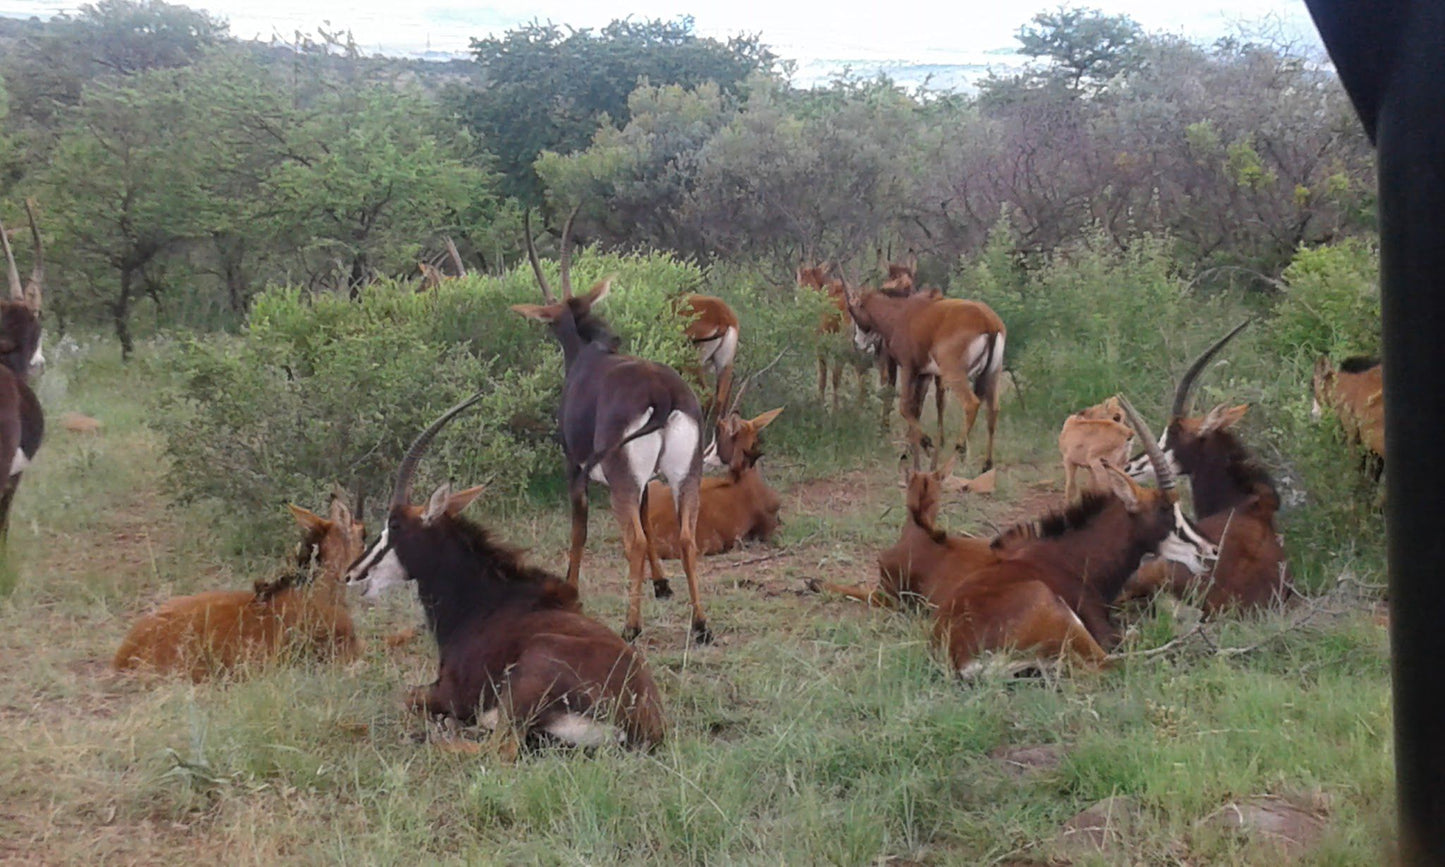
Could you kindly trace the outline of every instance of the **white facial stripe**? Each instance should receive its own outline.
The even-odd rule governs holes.
[[[10,470],[10,475],[13,476],[23,472],[30,464],[30,460],[21,448],[17,448],[13,458]]]
[[[403,584],[410,578],[394,549],[388,549],[377,564],[369,571],[361,598],[375,600],[391,587]]]
[[[349,584],[362,582],[369,577],[369,573],[391,549],[389,538],[389,526],[382,531],[378,539],[368,548],[354,566],[349,569],[345,577],[345,582]]]
[[[41,368],[46,364],[46,360],[43,355],[42,345],[43,343],[43,338],[37,342],[37,346],[35,352],[30,360],[30,366],[37,368]]]
[[[721,469],[723,465],[718,455],[717,444],[715,438],[707,447],[703,454],[703,465],[705,469]]]

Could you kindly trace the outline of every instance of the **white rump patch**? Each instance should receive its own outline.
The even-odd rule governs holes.
[[[26,456],[22,449],[17,448],[11,464],[10,475],[13,476],[21,473],[29,466],[31,462],[30,458]]]
[[[662,432],[662,451],[660,457],[660,468],[676,498],[679,486],[691,471],[693,458],[699,448],[700,440],[699,425],[694,419],[679,411],[674,411],[669,417],[666,425]]]
[[[699,343],[700,362],[711,370],[714,375],[718,375],[722,369],[731,364],[735,356],[739,340],[738,328],[730,327],[721,334],[705,342]]]
[[[645,414],[636,419],[625,428],[623,438],[624,440],[642,428],[651,419],[654,409],[650,406]],[[623,446],[623,452],[627,456],[629,467],[633,469],[634,477],[636,472],[634,463],[632,459],[633,448],[638,442],[652,439],[658,435],[650,434],[632,441]],[[605,485],[609,485],[601,460],[589,471],[589,476],[592,480]],[[649,466],[649,479],[650,477],[650,468],[655,466],[656,457],[654,454],[652,462]],[[641,484],[645,484],[645,478]]]
[[[607,744],[621,744],[624,739],[623,733],[618,727],[595,720],[579,714],[566,713],[561,715],[545,727],[545,731],[562,741],[581,747],[595,747]]]

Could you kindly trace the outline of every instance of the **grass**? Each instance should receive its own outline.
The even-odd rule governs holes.
[[[764,467],[784,491],[786,521],[776,549],[749,549],[705,562],[706,602],[720,641],[715,648],[685,649],[686,605],[647,599],[642,643],[670,711],[669,740],[654,753],[546,753],[509,760],[486,740],[477,755],[454,751],[399,706],[403,689],[435,675],[427,639],[390,651],[379,637],[420,619],[414,600],[399,598],[357,614],[369,648],[353,665],[294,664],[210,685],[116,677],[107,662],[131,620],[171,594],[243,585],[275,561],[227,549],[226,515],[198,506],[172,507],[162,487],[161,443],[145,422],[153,373],[100,352],[50,369],[40,387],[49,416],[80,410],[104,421],[102,435],[86,439],[55,429],[20,491],[11,538],[16,581],[0,600],[0,739],[0,861],[154,863],[200,858],[231,863],[552,863],[1047,864],[1060,826],[1083,807],[1116,794],[1138,799],[1143,816],[1122,850],[1095,863],[1255,864],[1263,857],[1244,840],[1203,830],[1199,821],[1229,801],[1268,793],[1306,800],[1327,816],[1327,835],[1305,858],[1319,864],[1381,864],[1393,811],[1386,639],[1369,598],[1338,605],[1294,631],[1283,614],[1220,624],[1215,638],[1228,647],[1264,642],[1256,652],[1228,657],[1194,652],[1130,661],[1109,672],[1023,682],[956,683],[930,655],[923,622],[803,593],[804,578],[871,581],[876,552],[895,538],[902,511],[894,445],[852,434],[832,450],[812,447],[848,425],[794,404],[792,433],[778,437]],[[998,495],[947,503],[943,522],[957,530],[986,531],[1056,502],[1061,488],[1047,412],[1029,415],[1007,401],[1000,428]],[[622,623],[624,570],[606,509],[597,508],[583,580],[589,611],[611,626]],[[533,548],[533,560],[556,568],[563,560],[566,516],[560,507],[493,525],[501,538]],[[1062,745],[1060,766],[1018,777],[989,755],[1007,745]],[[1377,541],[1339,540],[1358,575],[1379,574]],[[1308,586],[1329,586],[1341,559],[1316,556],[1298,565]],[[1167,612],[1142,614],[1141,644],[1160,643],[1174,633]]]

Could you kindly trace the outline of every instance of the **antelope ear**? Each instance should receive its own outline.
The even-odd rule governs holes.
[[[304,508],[288,503],[287,508],[291,511],[299,526],[306,532],[323,531],[330,525],[327,520]]]
[[[549,323],[555,321],[561,313],[563,306],[559,304],[545,305],[519,304],[510,306],[511,310],[525,317]]]
[[[445,511],[448,516],[454,516],[462,511],[476,499],[485,489],[486,485],[479,485],[450,495],[446,502]]]
[[[329,520],[332,524],[344,527],[350,526],[353,522],[353,516],[351,510],[343,500],[334,496],[330,504],[329,515]]]
[[[1104,468],[1108,476],[1109,483],[1112,491],[1125,505],[1130,512],[1136,512],[1140,509],[1142,488],[1130,478],[1127,474],[1110,464],[1105,463]]]
[[[589,291],[583,299],[589,307],[602,301],[609,293],[615,275],[609,275],[596,283]]]
[[[433,493],[423,514],[422,521],[424,525],[429,525],[446,513],[451,493],[450,483],[443,483]]]
[[[761,414],[748,422],[755,432],[759,432],[779,416],[785,407],[780,407]]]
[[[1233,407],[1221,404],[1210,411],[1201,424],[1200,431],[1201,435],[1228,428],[1239,422],[1245,415],[1248,409],[1249,404],[1243,404]]]

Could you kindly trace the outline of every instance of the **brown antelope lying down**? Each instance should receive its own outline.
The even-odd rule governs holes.
[[[1104,402],[1069,416],[1062,427],[1058,441],[1066,480],[1065,495],[1066,504],[1075,500],[1077,470],[1088,470],[1094,491],[1109,491],[1110,485],[1104,466],[1124,467],[1129,461],[1134,430],[1124,423],[1124,414],[1117,398],[1111,397]]]
[[[1144,556],[1153,553],[1198,572],[1216,549],[1180,511],[1172,472],[1143,423],[1124,400],[1124,410],[1145,444],[1161,485],[1157,490],[1142,488],[1118,468],[1105,467],[1113,494],[1088,493],[1080,504],[1005,532],[992,542],[998,561],[970,574],[940,606],[935,615],[935,638],[945,649],[955,670],[966,676],[977,672],[981,665],[979,655],[985,651],[1017,650],[1045,660],[1066,656],[1091,665],[1102,664],[1118,639],[1118,630],[1110,618],[1110,609]]]
[[[1339,420],[1349,441],[1360,444],[1374,456],[1372,471],[1377,478],[1383,469],[1385,454],[1385,424],[1383,394],[1383,367],[1378,359],[1359,357],[1346,358],[1336,371],[1325,356],[1316,360],[1313,377],[1314,402],[1312,408],[1312,418],[1319,420],[1323,407],[1330,406]]]
[[[1149,592],[1166,586],[1180,596],[1199,599],[1206,615],[1227,609],[1250,609],[1279,603],[1291,598],[1293,591],[1275,521],[1280,502],[1270,475],[1251,455],[1230,429],[1243,418],[1249,407],[1220,405],[1201,418],[1183,415],[1193,381],[1214,355],[1247,324],[1247,320],[1205,351],[1186,372],[1177,389],[1169,422],[1159,443],[1172,467],[1190,477],[1195,511],[1201,531],[1220,548],[1218,560],[1208,572],[1198,576],[1162,563],[1153,563],[1140,570],[1131,592]],[[1145,480],[1155,471],[1147,458],[1141,455],[1129,463],[1128,473],[1137,480]]]
[[[289,506],[304,534],[293,568],[271,582],[257,582],[253,591],[213,591],[170,600],[132,626],[112,661],[116,670],[143,669],[166,673],[185,672],[194,680],[263,663],[288,653],[313,654],[346,660],[354,657],[360,649],[347,608],[342,579],[346,568],[363,550],[363,528],[340,499],[333,499],[327,519],[299,507]]]
[[[969,575],[999,560],[990,540],[963,536],[950,536],[935,526],[940,504],[949,483],[953,463],[951,459],[946,466],[934,472],[914,471],[909,472],[907,495],[907,514],[899,541],[881,554],[878,561],[879,581],[875,588],[839,585],[823,582],[812,584],[813,589],[842,594],[881,607],[896,607],[904,603],[918,603],[933,608],[945,601]]]
[[[779,407],[745,422],[736,411],[718,422],[716,445],[718,457],[729,470],[725,476],[705,477],[701,483],[696,535],[697,553],[709,555],[727,552],[743,539],[770,541],[780,523],[777,516],[782,501],[763,479],[756,463],[761,456],[760,432],[783,411]],[[679,559],[682,554],[674,502],[669,487],[660,482],[649,483],[647,502],[648,540],[652,550],[650,559]],[[654,581],[662,577],[660,568],[653,569]]]
[[[646,663],[619,635],[581,613],[576,587],[547,572],[523,565],[518,552],[493,542],[483,528],[459,515],[481,492],[481,487],[453,493],[447,484],[437,488],[424,508],[409,503],[411,479],[426,446],[449,420],[482,397],[480,393],[445,413],[416,439],[400,465],[385,531],[346,574],[348,583],[365,582],[367,598],[404,581],[415,580],[426,619],[439,648],[439,673],[433,684],[411,690],[407,704],[415,710],[494,728],[505,724],[529,743],[550,738],[582,747],[622,741],[632,746],[653,746],[663,739],[664,725],[660,699]]]
[[[723,407],[727,405],[740,334],[738,318],[734,312],[721,298],[699,294],[690,294],[679,298],[678,312],[687,322],[685,334],[697,349],[701,366],[714,378],[714,392],[711,407]]]

